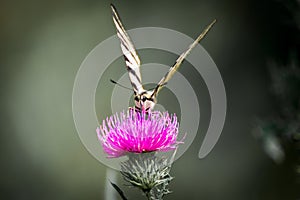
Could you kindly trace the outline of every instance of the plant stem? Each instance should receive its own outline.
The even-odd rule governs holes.
[[[145,192],[145,194],[147,198],[147,200],[151,200],[151,195],[149,191]]]

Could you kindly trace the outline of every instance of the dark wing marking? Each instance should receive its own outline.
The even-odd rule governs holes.
[[[142,86],[140,68],[140,60],[137,54],[134,46],[130,38],[121,22],[120,18],[115,7],[111,4],[111,5],[113,20],[117,30],[117,36],[119,37],[121,44],[121,49],[123,53],[125,60],[130,80],[132,86],[135,92],[139,93],[144,90]]]
[[[186,51],[182,53],[176,61],[174,65],[172,66],[166,74],[159,82],[153,92],[151,96],[156,96],[159,91],[171,78],[180,66],[184,60],[194,47],[201,41],[211,28],[216,22],[216,20],[214,20],[211,24],[207,26],[207,27],[197,38],[189,47]]]

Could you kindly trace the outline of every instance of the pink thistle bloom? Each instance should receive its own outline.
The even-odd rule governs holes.
[[[140,153],[156,151],[167,151],[175,149],[180,142],[175,139],[177,139],[179,123],[177,122],[177,118],[175,114],[171,115],[167,112],[154,111],[147,113],[143,113],[135,112],[132,108],[126,113],[122,111],[119,115],[115,114],[103,121],[102,125],[96,129],[98,137],[102,144],[103,149],[109,158],[118,157],[122,156],[129,152],[136,153]]]

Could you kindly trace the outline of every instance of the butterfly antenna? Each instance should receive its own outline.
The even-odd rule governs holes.
[[[112,79],[109,80],[112,82],[112,83],[121,87],[132,91],[132,89],[121,84],[117,82]]]

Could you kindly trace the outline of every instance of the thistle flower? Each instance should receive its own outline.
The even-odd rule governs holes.
[[[103,121],[102,125],[96,130],[98,137],[101,142],[104,151],[108,156],[109,158],[118,157],[125,155],[129,152],[134,153],[141,153],[157,151],[165,151],[174,150],[180,142],[175,139],[177,139],[179,122],[178,124],[176,114],[171,115],[167,112],[154,111],[147,113],[140,113],[130,109],[126,113],[122,111],[119,115],[115,114]]]
[[[142,190],[142,192],[146,195],[148,199],[162,199],[164,195],[171,193],[168,188],[169,183],[173,178],[170,174],[171,165],[174,159],[176,153],[176,149],[171,157],[172,158],[164,157],[160,157],[156,156],[156,152],[147,153],[143,154],[129,154],[129,159],[126,161],[121,163],[121,173],[125,181],[129,183],[133,186],[138,188]]]

